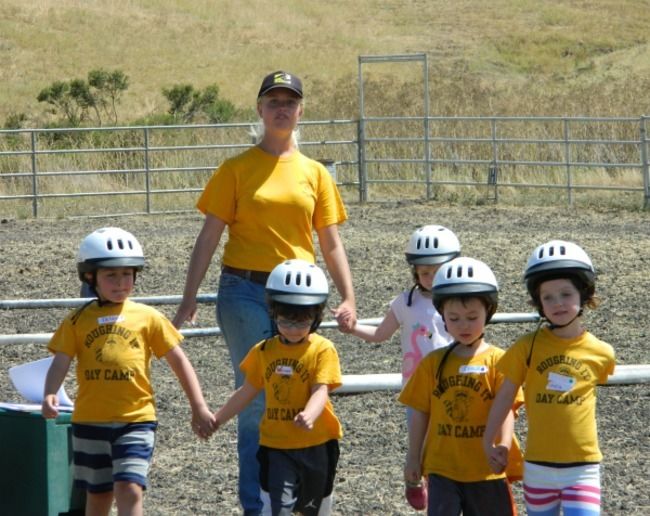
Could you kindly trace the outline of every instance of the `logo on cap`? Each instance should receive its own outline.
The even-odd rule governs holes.
[[[289,84],[289,86],[292,82],[292,79],[290,74],[286,73],[275,73],[273,82],[276,84]]]

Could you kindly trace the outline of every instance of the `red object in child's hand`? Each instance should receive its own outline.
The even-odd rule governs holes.
[[[422,482],[413,483],[407,482],[405,490],[405,495],[408,502],[413,508],[420,511],[427,509],[428,497],[427,486],[426,482]]]

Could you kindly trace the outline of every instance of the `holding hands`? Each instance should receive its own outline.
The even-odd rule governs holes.
[[[508,464],[509,448],[502,444],[490,447],[485,450],[489,466],[492,471],[497,474],[504,472]]]

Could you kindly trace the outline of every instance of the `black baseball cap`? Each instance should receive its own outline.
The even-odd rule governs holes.
[[[276,71],[266,76],[263,81],[258,94],[258,98],[260,98],[272,89],[281,88],[289,89],[295,93],[301,98],[303,97],[302,86],[301,80],[296,76],[284,71]]]

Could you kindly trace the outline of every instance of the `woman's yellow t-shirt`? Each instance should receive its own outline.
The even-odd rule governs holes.
[[[280,158],[269,154],[257,147],[253,147],[245,152],[224,162],[210,179],[197,203],[198,209],[205,214],[210,214],[224,221],[228,226],[228,240],[224,249],[223,263],[232,267],[269,272],[279,263],[287,259],[299,258],[313,263],[315,259],[313,230],[340,223],[348,219],[335,182],[324,166],[297,151],[287,157]]]

